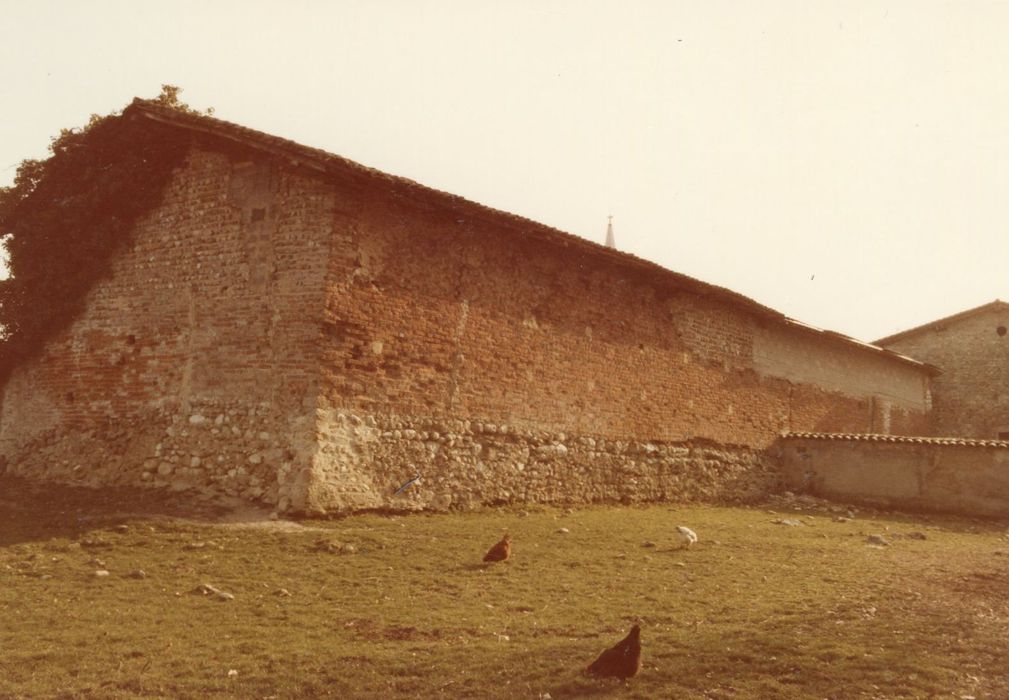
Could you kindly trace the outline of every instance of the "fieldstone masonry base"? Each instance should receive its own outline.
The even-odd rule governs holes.
[[[369,508],[444,510],[516,502],[540,503],[635,502],[666,500],[741,501],[757,500],[777,488],[779,470],[775,459],[767,453],[739,447],[694,443],[638,442],[524,429],[488,422],[365,415],[337,409],[319,410],[319,443],[308,508],[350,510]],[[395,496],[395,489],[420,473],[421,481]]]
[[[364,415],[335,409],[322,409],[311,415],[279,416],[266,405],[202,404],[185,411],[157,410],[144,417],[83,431],[43,433],[22,448],[21,457],[9,463],[8,473],[36,480],[99,487],[110,485],[146,487],[188,492],[205,499],[236,497],[270,507],[281,513],[321,515],[366,509],[415,510],[463,509],[510,503],[564,503],[673,501],[754,501],[778,489],[779,468],[772,454],[740,447],[688,442],[640,442],[528,430],[486,422]],[[395,489],[420,473],[420,480],[396,496]]]
[[[312,415],[279,415],[268,404],[202,403],[184,410],[158,409],[138,418],[117,420],[89,430],[46,431],[20,447],[17,458],[8,463],[8,471],[14,476],[95,487],[110,485],[150,487],[192,492],[206,498],[229,496],[268,505],[281,512],[304,509],[314,448]]]

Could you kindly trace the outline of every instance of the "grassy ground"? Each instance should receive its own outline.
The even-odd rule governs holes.
[[[682,506],[507,510],[436,516],[360,516],[333,522],[220,524],[208,510],[178,521],[178,505],[121,491],[101,497],[64,489],[37,490],[8,478],[0,483],[0,697],[469,698],[892,698],[896,697],[1009,698],[1009,549],[1005,523],[861,513],[843,523],[822,509],[801,513],[779,503],[753,508]],[[619,640],[634,622],[642,623],[643,669],[627,684],[588,679],[580,672],[601,650]],[[507,530],[513,537],[512,561],[484,567],[481,556]],[[688,551],[674,550],[673,529],[681,523],[696,529],[701,541]],[[234,595],[233,601],[191,592],[205,582]],[[891,541],[890,546],[872,547],[865,539],[876,532]],[[125,503],[147,515],[121,515]],[[774,524],[780,518],[800,519],[801,525]]]

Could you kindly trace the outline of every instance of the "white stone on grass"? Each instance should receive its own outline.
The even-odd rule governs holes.
[[[191,593],[211,596],[220,601],[229,601],[234,600],[235,596],[232,594],[224,591],[206,583],[201,584],[191,591]]]

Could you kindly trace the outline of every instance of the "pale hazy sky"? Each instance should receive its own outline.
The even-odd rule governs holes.
[[[199,108],[214,106],[218,117],[298,141],[601,242],[612,212],[618,247],[679,272],[738,291],[800,320],[869,340],[1009,294],[1009,2],[815,2],[469,0],[265,1],[252,0],[35,2],[0,0],[0,185],[10,184],[20,159],[44,156],[51,136],[96,114],[121,109],[135,96],[155,97],[163,82],[182,86],[184,100]]]

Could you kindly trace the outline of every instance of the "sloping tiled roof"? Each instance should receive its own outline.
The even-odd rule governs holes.
[[[739,293],[667,269],[657,264],[625,252],[601,245],[526,218],[473,202],[462,197],[427,187],[407,178],[391,175],[328,152],[205,115],[186,112],[137,98],[124,110],[124,116],[149,119],[228,141],[285,159],[293,165],[310,169],[326,175],[356,180],[364,184],[384,186],[393,195],[409,199],[424,205],[441,207],[472,218],[490,220],[497,224],[510,226],[521,236],[609,261],[625,269],[636,271],[662,284],[727,303],[753,315],[833,341],[853,349],[875,353],[908,365],[932,375],[941,373],[936,367],[900,354],[835,332],[821,330],[794,320]]]
[[[889,435],[865,433],[827,433],[805,432],[788,432],[783,435],[783,439],[803,439],[895,443],[976,447],[990,447],[1009,448],[1009,441],[946,437],[922,437]]]
[[[987,311],[1001,309],[1009,309],[1009,303],[997,299],[992,302],[932,321],[928,323],[902,331],[875,341],[875,345],[882,345],[945,326],[949,324]]]

